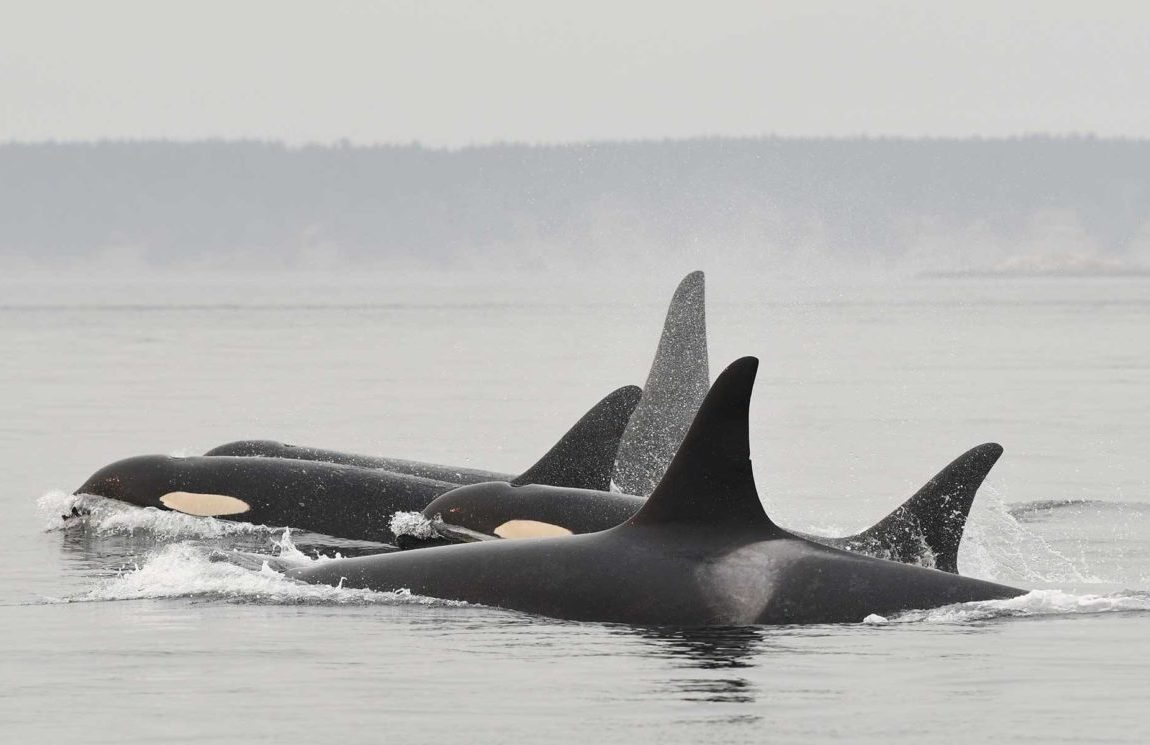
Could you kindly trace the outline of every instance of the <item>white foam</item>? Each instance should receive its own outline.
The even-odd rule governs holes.
[[[55,602],[85,602],[194,597],[198,598],[269,604],[326,604],[349,605],[385,604],[466,605],[461,603],[416,596],[405,590],[382,592],[297,582],[270,568],[266,561],[255,571],[227,561],[214,560],[220,554],[209,547],[190,542],[181,542],[163,547],[135,566],[126,568],[115,576],[101,581],[91,590],[78,595],[60,599]],[[304,565],[331,559],[327,557],[312,559],[296,550],[288,534],[279,541],[280,555],[266,557],[279,565]]]
[[[397,512],[392,516],[389,526],[392,533],[397,536],[408,535],[418,539],[424,540],[438,537],[431,523],[421,512],[415,511],[411,512]]]
[[[74,495],[59,490],[45,493],[36,503],[45,520],[45,529],[60,530],[77,523],[98,534],[124,534],[147,532],[161,538],[200,538],[207,539],[246,535],[278,535],[282,529],[242,522],[218,520],[214,518],[200,517],[150,507],[144,508],[92,495]],[[74,509],[80,517],[72,517]]]
[[[1083,561],[1075,561],[1053,548],[1048,541],[1022,523],[1012,514],[1001,493],[990,487],[984,486],[968,521],[960,547],[959,568],[963,575],[1003,582],[1034,584],[1099,583],[1105,581],[1093,575]]]
[[[1059,590],[1033,590],[1018,597],[1002,600],[971,602],[918,611],[911,611],[900,614],[890,619],[891,623],[966,623],[1008,617],[1052,616],[1096,613],[1150,611],[1150,593],[1128,592],[1100,595],[1087,594],[1079,595]]]

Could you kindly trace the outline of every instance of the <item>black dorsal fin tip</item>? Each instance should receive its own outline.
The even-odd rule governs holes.
[[[643,391],[643,396],[627,427],[619,447],[615,470],[615,482],[621,491],[640,496],[648,496],[661,477],[682,440],[709,386],[709,375],[705,312],[705,274],[694,270],[679,283],[668,308],[659,342]]]
[[[640,399],[643,390],[632,385],[620,388],[607,395],[584,415],[543,457],[511,482],[516,485],[537,484],[604,491],[609,490],[617,451],[626,426]]]
[[[946,466],[905,502],[873,527],[859,534],[858,538],[881,543],[904,560],[909,560],[920,547],[916,542],[920,538],[933,555],[935,568],[957,574],[957,557],[966,522],[977,492],[992,468],[1004,452],[1002,446],[996,443],[985,443],[969,450]]]
[[[755,486],[749,453],[749,405],[758,365],[756,357],[744,357],[732,363],[718,377],[705,398],[680,447],[662,479],[640,511],[624,525],[629,526],[674,523],[689,523],[703,525],[738,524],[763,528],[775,528],[764,511]]]

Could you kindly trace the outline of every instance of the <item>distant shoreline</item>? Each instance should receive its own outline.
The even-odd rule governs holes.
[[[920,272],[916,276],[926,279],[993,279],[997,280],[1026,279],[1138,279],[1150,277],[1150,268],[1139,268],[1122,271],[1009,271],[983,270],[929,271]]]
[[[908,273],[956,266],[964,271],[1091,272],[1150,262],[1150,140],[1035,135],[1004,139],[715,137],[675,140],[548,145],[493,144],[450,150],[412,144],[388,146],[295,146],[266,142],[133,142],[0,144],[0,259],[48,266],[57,260],[105,265],[285,269],[371,266],[517,272],[562,272],[591,266],[619,272],[676,263],[685,270],[703,266],[797,274],[882,268]]]
[[[335,151],[408,150],[449,153],[479,150],[516,148],[545,150],[552,149],[631,146],[674,146],[698,144],[728,144],[737,145],[771,143],[818,145],[864,144],[907,145],[967,144],[972,145],[1012,145],[1028,143],[1118,145],[1150,145],[1150,136],[1105,136],[1086,133],[1028,133],[994,136],[923,136],[868,134],[832,136],[787,135],[766,133],[759,135],[701,135],[660,138],[612,138],[548,141],[511,140],[478,142],[461,145],[434,145],[417,141],[381,141],[373,142],[342,140],[296,142],[255,137],[207,137],[185,138],[141,137],[105,137],[93,139],[58,140],[0,140],[0,148],[68,148],[142,146],[256,146],[292,150],[331,150]]]

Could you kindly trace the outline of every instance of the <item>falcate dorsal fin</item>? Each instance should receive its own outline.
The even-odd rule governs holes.
[[[853,538],[879,544],[896,560],[911,561],[921,553],[923,543],[934,554],[934,568],[954,573],[958,572],[957,557],[967,518],[977,491],[1003,452],[1003,448],[995,443],[987,443],[971,449],[951,462],[910,498],[877,524]]]
[[[627,426],[618,450],[614,480],[616,487],[627,495],[648,496],[659,481],[682,441],[708,389],[709,377],[705,314],[705,277],[701,270],[687,275],[679,284],[669,306],[657,350],[639,403]]]
[[[683,441],[662,479],[641,509],[624,526],[640,526],[662,524],[734,525],[777,530],[764,511],[755,486],[749,451],[749,404],[758,365],[756,357],[743,357],[727,367],[710,388]]]
[[[512,481],[514,485],[537,484],[603,491],[609,490],[618,446],[626,426],[643,392],[636,386],[625,386],[612,392],[593,407],[537,462]]]

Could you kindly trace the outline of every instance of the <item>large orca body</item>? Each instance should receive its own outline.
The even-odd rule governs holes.
[[[564,619],[650,625],[725,625],[858,622],[870,614],[884,615],[969,601],[997,599],[1024,594],[1023,590],[930,569],[873,558],[820,545],[778,528],[767,516],[755,488],[749,455],[747,416],[758,360],[745,358],[732,364],[715,382],[662,480],[640,510],[623,524],[601,532],[576,536],[483,542],[325,562],[286,571],[302,581],[387,591],[405,589],[420,595],[471,602]]]
[[[459,487],[436,498],[422,511],[436,534],[422,541],[404,535],[399,538],[401,547],[413,548],[421,545],[546,535],[581,534],[602,531],[625,522],[641,509],[646,499],[619,493],[535,485],[516,486],[507,482],[490,482]],[[833,537],[794,533],[821,544],[906,563],[919,563],[956,573],[959,544],[975,493],[1002,452],[1001,446],[989,443],[973,448],[949,464],[903,504],[872,527],[851,536]]]
[[[420,511],[436,497],[459,486],[454,483],[350,465],[303,460],[260,457],[206,456],[179,458],[160,455],[144,455],[115,462],[97,471],[77,492],[110,498],[139,506],[173,510],[188,514],[305,529],[338,537],[391,542],[395,537],[389,526],[394,513]],[[538,462],[514,479],[513,483],[586,484],[606,488],[610,481],[618,442],[642,392],[636,386],[627,386],[610,393],[578,421]]]

